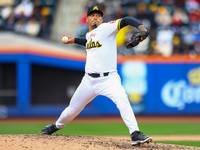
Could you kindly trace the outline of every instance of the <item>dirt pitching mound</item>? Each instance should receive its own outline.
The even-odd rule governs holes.
[[[130,141],[131,140],[123,139],[117,139],[105,137],[86,136],[68,135],[35,135],[31,134],[27,135],[11,135],[5,134],[7,135],[0,135],[0,149],[3,150],[14,150],[12,149],[21,150],[53,150],[110,150],[115,149],[115,150],[119,149],[123,150],[136,149],[141,150],[139,149],[147,150],[145,149],[152,150],[158,149],[161,150],[172,150],[170,149],[177,150],[188,150],[199,150],[199,148],[197,147],[191,147],[187,146],[175,145],[157,143],[153,142],[148,144],[146,143],[139,146],[131,146]]]

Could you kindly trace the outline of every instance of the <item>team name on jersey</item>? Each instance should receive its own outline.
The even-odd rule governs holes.
[[[102,46],[103,45],[99,43],[99,41],[94,42],[96,41],[92,41],[92,38],[86,45],[86,49],[98,48]]]

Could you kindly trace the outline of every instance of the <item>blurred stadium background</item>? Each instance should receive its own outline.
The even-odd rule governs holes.
[[[96,3],[103,8],[105,22],[113,20],[129,15],[139,19],[150,32],[150,37],[133,49],[126,49],[125,44],[131,36],[131,33],[137,29],[129,27],[125,27],[119,32],[117,37],[118,55],[118,67],[119,73],[122,79],[122,83],[129,97],[130,102],[135,114],[142,115],[200,115],[200,0],[90,0],[0,0],[0,118],[30,116],[58,116],[61,112],[69,103],[70,99],[84,74],[85,56],[84,47],[76,45],[64,45],[60,40],[61,34],[68,34],[75,37],[84,37],[88,30],[86,19],[86,14],[87,8]],[[115,105],[105,97],[99,95],[81,112],[80,116],[95,116],[120,115]]]

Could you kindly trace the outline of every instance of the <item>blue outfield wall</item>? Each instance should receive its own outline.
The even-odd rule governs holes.
[[[123,85],[126,91],[132,107],[135,113],[135,114],[154,115],[200,115],[200,63],[149,63],[131,61],[118,64],[118,72],[121,77]],[[31,105],[31,91],[32,69],[32,65],[39,65],[66,69],[83,71],[84,73],[85,62],[76,60],[64,59],[27,54],[5,54],[0,56],[0,63],[16,63],[16,87],[17,91],[16,106],[10,106],[8,105],[0,107],[0,116],[18,117],[25,116],[58,116],[64,109],[67,105],[59,104]],[[97,96],[88,107],[86,106],[84,110],[79,114],[82,116],[90,116],[113,115],[119,115],[119,112],[114,103],[109,99],[103,96]]]
[[[129,96],[130,101],[135,113],[151,115],[200,115],[200,64],[198,63],[154,63],[132,62],[128,63],[123,63],[121,69],[122,83],[126,91]]]
[[[149,64],[148,67],[148,96],[146,102],[147,107],[146,108],[146,113],[149,114],[187,114],[191,115],[200,114],[200,64]]]

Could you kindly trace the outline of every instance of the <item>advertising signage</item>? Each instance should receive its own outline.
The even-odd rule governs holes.
[[[198,64],[148,64],[148,101],[146,101],[146,112],[149,114],[200,114],[200,65]]]

